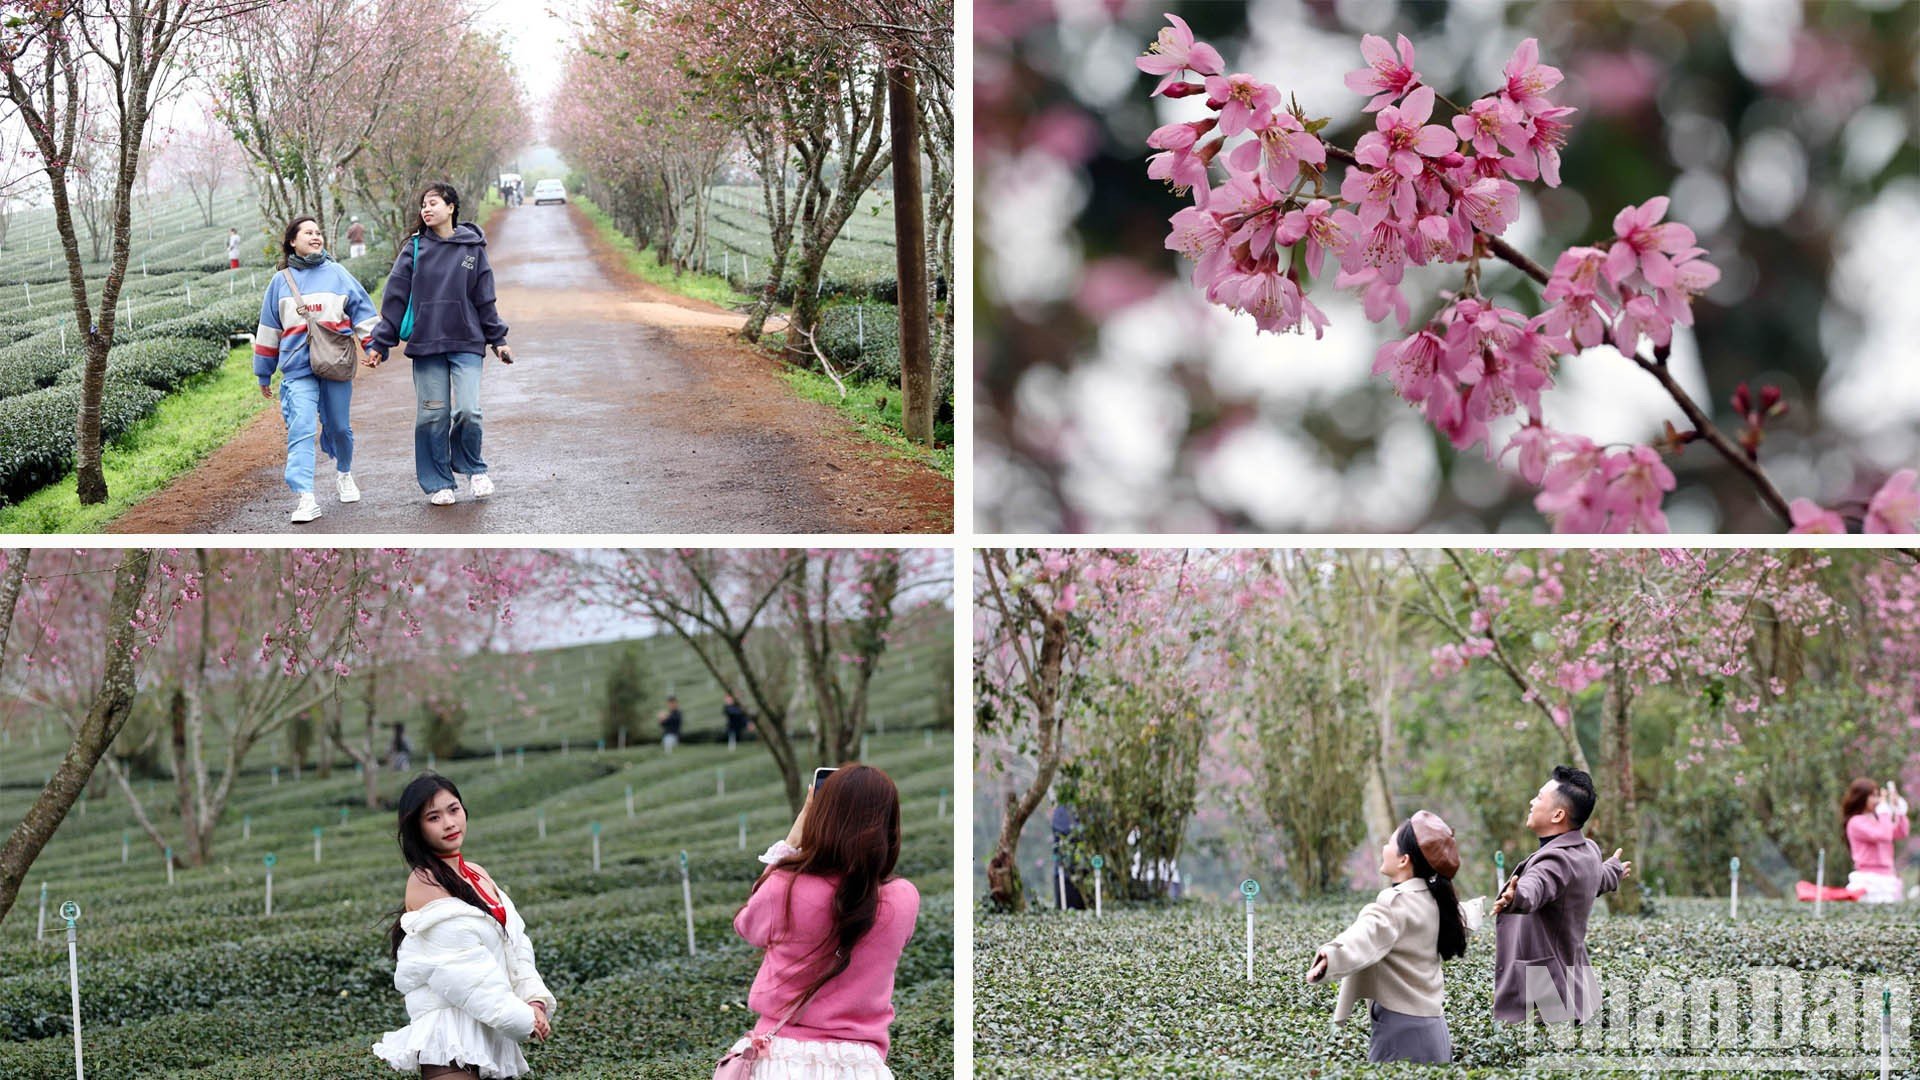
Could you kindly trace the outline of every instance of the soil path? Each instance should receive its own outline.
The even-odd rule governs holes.
[[[431,506],[415,480],[413,462],[414,393],[404,353],[358,379],[354,394],[355,476],[364,498],[355,505],[337,503],[331,462],[321,458],[315,486],[325,512],[317,521],[296,527],[286,520],[294,499],[283,483],[284,427],[277,408],[267,410],[209,458],[115,520],[110,531],[124,533],[685,533],[946,532],[952,529],[953,483],[929,468],[881,456],[828,407],[799,399],[776,375],[775,363],[733,337],[743,318],[720,307],[669,293],[634,276],[576,208],[570,205],[498,211],[490,223],[489,254],[517,362],[505,366],[489,355],[483,379],[484,451],[497,491],[488,500],[472,500],[463,481],[455,506]]]

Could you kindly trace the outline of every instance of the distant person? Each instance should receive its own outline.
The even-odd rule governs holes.
[[[841,767],[810,793],[785,840],[776,841],[759,860],[766,865],[733,922],[737,934],[765,953],[747,1000],[759,1019],[751,1033],[735,1042],[721,1065],[758,1078],[816,1078],[820,1080],[892,1080],[886,1063],[896,972],[905,946],[914,931],[921,898],[912,883],[895,875],[901,844],[899,797],[894,783],[880,769],[856,764]]]
[[[1558,765],[1530,803],[1524,825],[1539,838],[1540,848],[1517,865],[1491,910],[1496,916],[1495,1019],[1507,1023],[1526,1023],[1529,1011],[1537,1010],[1542,1021],[1584,1023],[1599,1006],[1601,991],[1585,945],[1589,914],[1599,895],[1616,890],[1633,866],[1620,860],[1620,849],[1603,862],[1597,844],[1580,833],[1598,798],[1588,772]]]
[[[352,216],[347,233],[350,249],[350,258],[358,258],[366,254],[365,229],[356,216]]]
[[[237,269],[240,264],[239,260],[240,248],[240,238],[236,228],[230,228],[227,240],[227,251],[230,269]]]
[[[1907,802],[1899,796],[1892,781],[1879,788],[1869,779],[1859,777],[1850,784],[1842,803],[1844,832],[1850,848],[1854,868],[1848,878],[1848,889],[1864,890],[1863,903],[1894,903],[1903,899],[1903,884],[1894,867],[1895,842],[1910,835],[1909,808]]]
[[[724,695],[723,711],[726,734],[730,740],[744,740],[751,725],[751,720],[745,709],[739,705],[734,696],[730,693]]]
[[[449,182],[427,184],[420,195],[418,223],[397,257],[385,289],[371,353],[373,367],[383,362],[409,326],[408,351],[416,393],[415,458],[417,480],[433,506],[451,505],[456,502],[457,475],[468,475],[472,497],[484,500],[495,491],[482,451],[481,375],[485,350],[490,344],[503,364],[514,362],[506,340],[508,328],[496,311],[494,277],[486,255],[484,234],[476,224],[458,221],[460,195]]]
[[[662,730],[662,743],[665,750],[670,753],[677,745],[680,737],[683,721],[682,714],[675,696],[670,695],[666,700],[667,708],[661,711],[658,717],[658,723]]]
[[[456,786],[446,777],[428,772],[407,784],[399,803],[399,843],[409,872],[404,901],[389,935],[390,954],[396,963],[394,985],[403,993],[411,1024],[385,1034],[371,1048],[396,1071],[417,1072],[426,1080],[519,1077],[531,1071],[520,1047],[529,1037],[543,1041],[551,1035],[551,1019],[557,1003],[536,968],[534,951],[521,917],[508,894],[479,864],[464,859],[462,851],[470,818]]]
[[[1363,908],[1355,923],[1318,950],[1306,978],[1312,984],[1331,978],[1342,980],[1333,1022],[1344,1023],[1359,1000],[1367,1000],[1372,1024],[1368,1062],[1450,1063],[1451,1040],[1444,1014],[1445,991],[1442,963],[1465,954],[1467,934],[1480,926],[1481,897],[1463,908],[1452,885],[1461,863],[1453,831],[1438,815],[1421,809],[1399,827],[1382,848],[1379,871],[1392,884]]]
[[[1054,875],[1050,888],[1054,907],[1083,911],[1088,905],[1085,897],[1075,881],[1081,862],[1077,850],[1083,831],[1073,810],[1064,804],[1056,804],[1050,818]]]
[[[396,723],[390,751],[390,759],[391,769],[396,772],[406,772],[410,767],[411,746],[405,735],[403,723]]]
[[[298,500],[289,520],[296,524],[314,521],[322,513],[314,494],[316,445],[335,461],[337,497],[342,504],[360,501],[361,494],[351,474],[354,440],[350,419],[353,381],[319,378],[310,363],[309,328],[314,324],[326,331],[356,336],[364,349],[378,316],[364,287],[325,251],[325,241],[315,218],[303,215],[290,222],[283,234],[281,271],[270,276],[254,338],[254,369],[263,398],[274,398],[270,383],[277,370],[280,376],[279,400],[286,430],[287,454],[283,478]]]

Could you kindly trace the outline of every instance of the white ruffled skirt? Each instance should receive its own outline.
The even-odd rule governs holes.
[[[415,1072],[423,1065],[448,1065],[457,1062],[477,1069],[483,1080],[508,1080],[530,1072],[530,1066],[517,1043],[458,1009],[445,1008],[423,1014],[406,1027],[387,1033],[371,1047],[373,1052],[397,1071]]]
[[[1896,875],[1857,871],[1850,872],[1847,886],[1851,889],[1861,889],[1865,891],[1862,902],[1869,903],[1896,903],[1904,900],[1902,880]]]
[[[893,1076],[878,1048],[868,1043],[812,1041],[796,1040],[776,1035],[771,1038],[767,1055],[756,1062],[752,1080],[892,1080]],[[745,1050],[751,1039],[741,1038],[731,1049],[736,1052]]]

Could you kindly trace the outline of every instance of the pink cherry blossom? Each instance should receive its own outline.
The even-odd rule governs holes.
[[[1637,351],[1639,335],[1645,334],[1658,346],[1670,345],[1672,322],[1659,309],[1651,297],[1643,295],[1630,295],[1613,326],[1612,341],[1616,348],[1624,354],[1631,355]]]
[[[1308,271],[1316,277],[1320,276],[1325,251],[1331,250],[1338,256],[1345,250],[1359,230],[1358,218],[1350,210],[1333,211],[1331,201],[1315,198],[1303,208],[1287,212],[1276,234],[1276,242],[1282,245],[1291,245],[1305,239],[1306,243],[1305,255]]]
[[[1496,157],[1501,144],[1516,152],[1527,144],[1529,135],[1519,122],[1524,115],[1518,106],[1503,97],[1490,96],[1477,99],[1467,113],[1455,116],[1450,123],[1461,140],[1470,141],[1479,155]]]
[[[1617,239],[1610,249],[1605,267],[1606,277],[1615,285],[1622,284],[1637,269],[1649,285],[1658,288],[1672,287],[1675,283],[1675,271],[1668,254],[1681,252],[1694,245],[1695,237],[1691,229],[1680,223],[1659,223],[1670,203],[1666,196],[1657,196],[1638,207],[1628,206],[1617,213],[1613,223]]]
[[[1538,63],[1539,53],[1537,38],[1527,38],[1519,44],[1503,70],[1507,80],[1503,91],[1510,100],[1530,114],[1538,114],[1552,105],[1544,95],[1563,80],[1560,69]]]
[[[1355,157],[1361,164],[1378,169],[1391,165],[1393,170],[1410,179],[1419,176],[1423,169],[1421,157],[1439,157],[1457,149],[1459,139],[1445,126],[1427,124],[1433,109],[1435,97],[1431,87],[1423,86],[1409,93],[1400,107],[1386,106],[1376,117],[1376,131],[1364,134],[1355,145]]]
[[[1542,297],[1552,306],[1545,312],[1546,326],[1550,333],[1569,336],[1574,344],[1581,348],[1593,347],[1604,339],[1607,322],[1611,320],[1614,310],[1603,290],[1610,293],[1601,277],[1606,255],[1601,249],[1592,247],[1575,247],[1565,250],[1557,259]]]
[[[1155,41],[1149,45],[1147,53],[1136,59],[1136,67],[1144,73],[1162,75],[1163,79],[1152,94],[1159,95],[1178,79],[1181,72],[1190,69],[1203,76],[1218,75],[1224,70],[1224,60],[1211,45],[1196,42],[1185,20],[1170,13],[1165,16],[1172,25],[1161,29]]]
[[[1659,508],[1664,494],[1675,489],[1675,477],[1655,449],[1645,446],[1638,446],[1609,457],[1606,462],[1606,506],[1615,516],[1615,531],[1623,531],[1627,527],[1646,532],[1668,532],[1666,518]]]
[[[1416,210],[1416,194],[1414,186],[1397,172],[1385,169],[1371,172],[1363,169],[1348,169],[1343,179],[1340,193],[1343,200],[1358,207],[1358,215],[1364,229],[1370,229],[1388,214],[1403,219],[1414,217]]]
[[[1299,165],[1304,163],[1323,168],[1327,159],[1324,144],[1315,136],[1306,132],[1299,118],[1287,112],[1273,113],[1269,122],[1256,130],[1256,139],[1239,145],[1229,156],[1229,162],[1235,170],[1250,171],[1260,168],[1270,184],[1283,191],[1289,189],[1299,177]]]
[[[1271,85],[1262,83],[1249,74],[1236,73],[1230,76],[1211,75],[1204,81],[1209,102],[1220,102],[1219,130],[1222,135],[1232,137],[1246,130],[1264,128],[1281,99],[1278,89]]]
[[[1542,482],[1552,453],[1555,447],[1555,434],[1535,418],[1510,437],[1500,456],[1503,459],[1508,452],[1517,452],[1517,465],[1521,476],[1526,482],[1537,486]]]
[[[1841,535],[1847,532],[1844,520],[1839,513],[1824,509],[1810,499],[1802,498],[1793,500],[1789,507],[1792,527],[1788,532],[1798,534],[1830,534]]]
[[[1518,188],[1512,182],[1502,179],[1482,178],[1461,191],[1456,204],[1459,211],[1467,217],[1477,229],[1491,235],[1500,235],[1517,216]]]
[[[1863,532],[1873,534],[1904,533],[1920,532],[1920,490],[1916,490],[1916,481],[1920,476],[1914,469],[1903,469],[1892,474],[1870,500],[1864,521]]]
[[[1535,498],[1535,508],[1553,520],[1555,531],[1565,533],[1592,533],[1604,531],[1608,513],[1604,503],[1605,485],[1605,451],[1584,436],[1566,435],[1559,438],[1557,447],[1566,454],[1547,468],[1542,483],[1542,490]]]
[[[1397,35],[1398,58],[1382,36],[1363,34],[1361,49],[1363,58],[1369,66],[1349,73],[1345,76],[1345,84],[1357,94],[1377,94],[1364,108],[1363,112],[1377,112],[1418,83],[1421,75],[1412,69],[1416,58],[1414,48],[1404,34]]]
[[[1566,144],[1572,125],[1565,119],[1578,110],[1570,106],[1546,109],[1532,116],[1524,151],[1533,158],[1534,172],[1550,187],[1560,187],[1560,148]],[[1516,149],[1516,161],[1525,159],[1522,150]]]
[[[1443,340],[1430,331],[1423,330],[1403,340],[1387,342],[1377,350],[1372,373],[1387,375],[1400,397],[1412,404],[1423,404],[1457,365],[1449,358]]]

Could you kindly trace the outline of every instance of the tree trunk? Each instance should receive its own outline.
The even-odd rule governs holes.
[[[6,551],[6,566],[4,574],[0,576],[0,662],[4,661],[11,626],[19,597],[22,591],[25,573],[30,556],[30,548],[17,548]]]
[[[10,911],[31,866],[83,790],[103,754],[127,721],[136,690],[134,651],[140,634],[131,626],[146,587],[153,554],[147,549],[128,549],[116,570],[106,623],[108,630],[101,680],[95,699],[52,779],[0,849],[0,920]]]
[[[1624,849],[1624,858],[1633,861],[1638,853],[1637,810],[1632,752],[1632,732],[1631,715],[1633,688],[1625,670],[1619,642],[1623,627],[1616,621],[1609,627],[1612,667],[1608,682],[1604,738],[1606,765],[1615,786],[1615,808],[1606,817],[1610,825],[1602,852],[1615,847]],[[1619,889],[1608,896],[1609,912],[1636,916],[1641,910],[1641,893],[1634,878],[1623,879]]]
[[[1024,793],[1009,794],[989,870],[990,899],[997,911],[1024,911],[1027,903],[1018,869],[1018,848],[1022,829],[1045,797],[1059,765],[1061,725],[1058,696],[1067,638],[1068,624],[1065,615],[1055,612],[1044,613],[1043,633],[1033,695],[1038,735],[1037,775]]]
[[[889,72],[888,82],[896,238],[897,298],[904,430],[908,440],[930,446],[933,440],[934,387],[929,337],[929,293],[927,279],[927,243],[917,130],[919,115],[913,71],[903,55]]]

